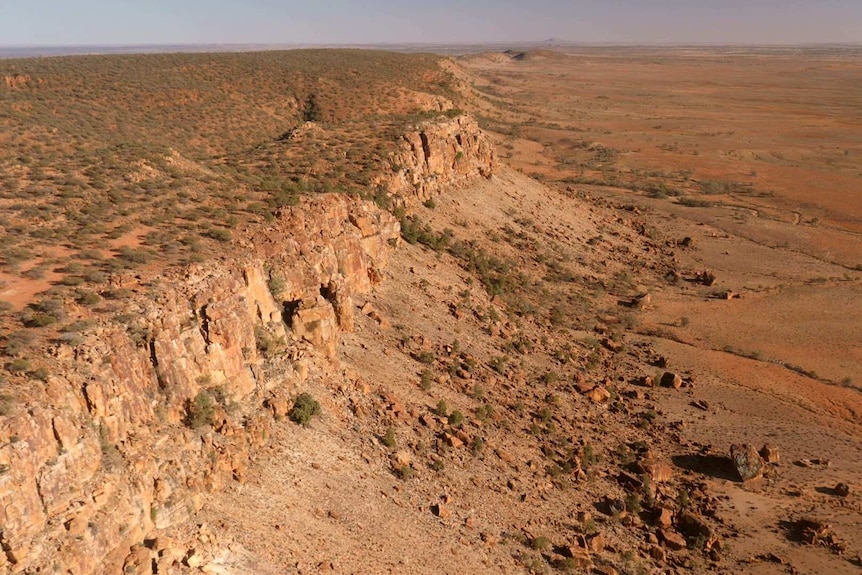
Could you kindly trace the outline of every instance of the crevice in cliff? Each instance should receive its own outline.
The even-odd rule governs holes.
[[[326,300],[334,307],[336,306],[337,298],[337,290],[332,283],[320,285],[320,295]]]
[[[153,367],[157,380],[158,384],[161,389],[165,389],[165,383],[159,369],[159,362],[157,356],[155,343],[155,339],[151,339],[148,341],[149,357],[150,362]]]
[[[18,562],[12,550],[11,545],[6,539],[3,533],[0,531],[0,548],[5,556],[6,560],[9,564],[14,565]]]
[[[60,435],[57,429],[56,420],[52,418],[52,432],[55,439],[57,443],[59,451],[63,449],[63,443]]]
[[[424,157],[426,168],[429,164],[429,161],[431,157],[431,150],[428,137],[424,131],[419,134],[423,150]]]
[[[200,322],[200,332],[206,344],[210,345],[211,343],[209,331],[209,319],[207,316],[207,305],[201,307],[199,312]]]
[[[301,300],[295,300],[291,301],[284,301],[282,308],[282,320],[287,328],[292,329],[293,327],[293,320],[302,303]]]

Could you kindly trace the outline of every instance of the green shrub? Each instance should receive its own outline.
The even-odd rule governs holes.
[[[463,423],[464,419],[464,414],[457,410],[455,410],[449,414],[448,418],[448,422],[451,426],[455,427],[459,427]]]
[[[431,389],[433,381],[433,372],[427,369],[422,372],[420,379],[420,383],[421,387],[424,391],[428,391]]]
[[[388,427],[385,433],[381,439],[381,443],[388,448],[393,449],[397,446],[397,441],[395,435],[394,428]]]
[[[530,545],[533,549],[538,550],[546,550],[550,548],[551,544],[550,540],[546,537],[542,536],[538,536],[531,540]]]
[[[291,421],[304,426],[308,426],[312,418],[321,412],[321,407],[318,401],[314,397],[307,393],[302,393],[297,398],[289,414]]]
[[[206,390],[201,390],[188,405],[187,419],[187,423],[190,428],[196,429],[212,423],[215,409],[215,402],[212,395]]]

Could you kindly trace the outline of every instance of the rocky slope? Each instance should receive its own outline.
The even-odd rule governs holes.
[[[273,224],[240,243],[237,254],[164,275],[115,277],[109,289],[126,294],[117,321],[102,321],[79,342],[57,342],[44,350],[53,356],[51,373],[43,386],[30,386],[9,401],[0,423],[0,574],[51,570],[72,573],[161,573],[185,554],[169,552],[157,542],[160,531],[184,521],[202,506],[206,493],[220,489],[226,480],[243,481],[249,458],[266,443],[273,417],[284,418],[308,368],[309,358],[333,357],[339,334],[354,329],[354,294],[366,292],[381,279],[390,251],[400,240],[400,226],[393,216],[369,202],[338,195],[322,195],[281,210]],[[494,170],[494,153],[472,120],[462,117],[425,123],[418,132],[404,135],[403,152],[392,161],[401,167],[386,182],[391,196],[402,206]]]

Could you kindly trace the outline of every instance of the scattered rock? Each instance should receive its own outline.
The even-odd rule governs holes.
[[[596,384],[588,382],[583,381],[576,383],[575,387],[579,393],[584,394],[584,395],[596,388]]]
[[[692,401],[690,405],[694,407],[705,411],[709,411],[710,407],[709,403],[704,400],[695,400],[697,401]]]
[[[829,459],[817,458],[815,459],[802,459],[795,462],[795,464],[799,466],[808,468],[817,467],[831,467],[831,462]]]
[[[660,381],[662,387],[666,387],[670,388],[677,389],[681,388],[682,384],[682,377],[676,373],[670,372],[665,372],[662,377]]]
[[[187,566],[193,569],[200,567],[204,563],[204,559],[201,553],[194,549],[190,549],[182,561]]]
[[[565,546],[560,549],[563,561],[554,562],[562,568],[567,568],[588,569],[592,566],[592,561],[590,553],[587,549],[577,546]]]
[[[609,337],[602,340],[602,345],[612,352],[616,353],[620,352],[624,348],[624,344]]]
[[[850,493],[850,488],[847,484],[843,483],[839,483],[832,489],[836,496],[843,497],[847,497]]]
[[[593,535],[586,538],[586,548],[593,553],[601,553],[605,548],[606,544],[604,536],[601,532]]]
[[[446,433],[444,436],[444,440],[450,447],[455,448],[459,448],[464,446],[464,442],[456,436]]]
[[[650,305],[651,301],[651,294],[647,293],[636,296],[632,299],[630,305],[635,308],[642,309]]]
[[[766,444],[760,449],[759,454],[765,463],[770,464],[778,463],[780,460],[780,451],[778,447],[772,444]]]
[[[836,536],[831,530],[830,526],[821,521],[806,518],[795,521],[788,524],[788,528],[791,538],[808,545],[813,545],[825,547],[837,554],[843,554],[847,548],[847,543]]]
[[[742,481],[748,481],[762,476],[763,470],[763,461],[757,451],[751,446],[747,444],[732,445],[730,449],[730,455]]]
[[[593,403],[602,403],[607,401],[611,398],[611,394],[608,390],[601,386],[597,386],[588,392],[586,395]]]
[[[442,519],[445,519],[451,517],[451,511],[447,507],[442,504],[435,504],[431,506],[431,510],[433,514]]]
[[[681,550],[687,548],[687,543],[684,537],[677,533],[668,529],[660,529],[659,534],[666,547],[672,550]]]
[[[412,457],[410,452],[405,450],[401,450],[392,455],[391,460],[393,466],[397,468],[408,466],[411,464]]]
[[[701,538],[706,541],[710,540],[713,536],[713,531],[703,518],[689,511],[683,511],[676,517],[677,529],[688,538],[697,539]]]
[[[639,465],[641,472],[649,477],[652,483],[656,484],[666,482],[671,480],[673,475],[673,469],[668,463],[660,462],[650,459],[644,459]]]
[[[672,524],[673,518],[673,511],[667,508],[663,507],[658,507],[654,512],[653,518],[653,522],[659,527],[665,529],[669,528]]]
[[[620,516],[626,512],[626,505],[625,501],[621,499],[611,498],[607,498],[606,501],[607,507],[611,515]]]
[[[715,285],[717,278],[713,273],[706,270],[698,271],[695,275],[695,282],[699,283],[708,287]]]
[[[661,547],[657,545],[654,545],[649,548],[648,555],[653,559],[658,562],[664,562],[666,559],[666,554],[665,550]]]
[[[655,379],[651,376],[643,376],[641,379],[641,384],[642,386],[650,388],[655,387]]]

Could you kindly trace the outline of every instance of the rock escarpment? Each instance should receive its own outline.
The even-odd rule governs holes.
[[[312,197],[277,214],[275,223],[252,236],[238,255],[153,277],[116,278],[114,287],[131,291],[112,320],[103,319],[77,344],[53,343],[54,374],[30,396],[15,403],[0,420],[0,574],[48,571],[81,574],[122,572],[153,573],[160,563],[182,559],[159,551],[153,542],[161,530],[185,521],[203,505],[204,494],[221,488],[226,481],[243,481],[248,460],[266,441],[273,414],[280,416],[308,371],[307,359],[334,357],[340,332],[353,330],[353,294],[365,292],[382,279],[388,252],[401,238],[397,220],[371,203],[337,194]],[[495,155],[474,124],[464,117],[405,136],[398,160],[404,165],[390,182],[392,193],[406,204],[409,198],[424,198],[472,177],[491,175]]]
[[[492,174],[497,162],[496,154],[493,146],[474,120],[465,114],[444,121],[438,120],[423,122],[399,139],[399,150],[389,159],[393,174],[386,177],[383,182],[392,197],[408,202],[411,198],[423,201],[438,195],[450,187],[460,185],[478,177],[489,178]]]
[[[359,201],[339,196],[322,196],[285,211],[274,226],[256,238],[256,257],[228,264],[199,266],[180,275],[155,278],[136,287],[151,297],[126,302],[123,324],[104,322],[77,347],[57,347],[59,376],[49,377],[43,396],[26,408],[18,407],[0,422],[0,466],[0,520],[3,550],[0,572],[20,572],[55,564],[73,573],[119,572],[132,548],[155,530],[184,520],[202,504],[201,493],[218,489],[227,478],[242,479],[248,456],[265,441],[270,420],[262,406],[291,393],[303,375],[303,355],[315,349],[325,356],[333,355],[339,332],[353,329],[353,293],[366,291],[383,276],[389,242],[398,241],[399,225],[391,215]]]

